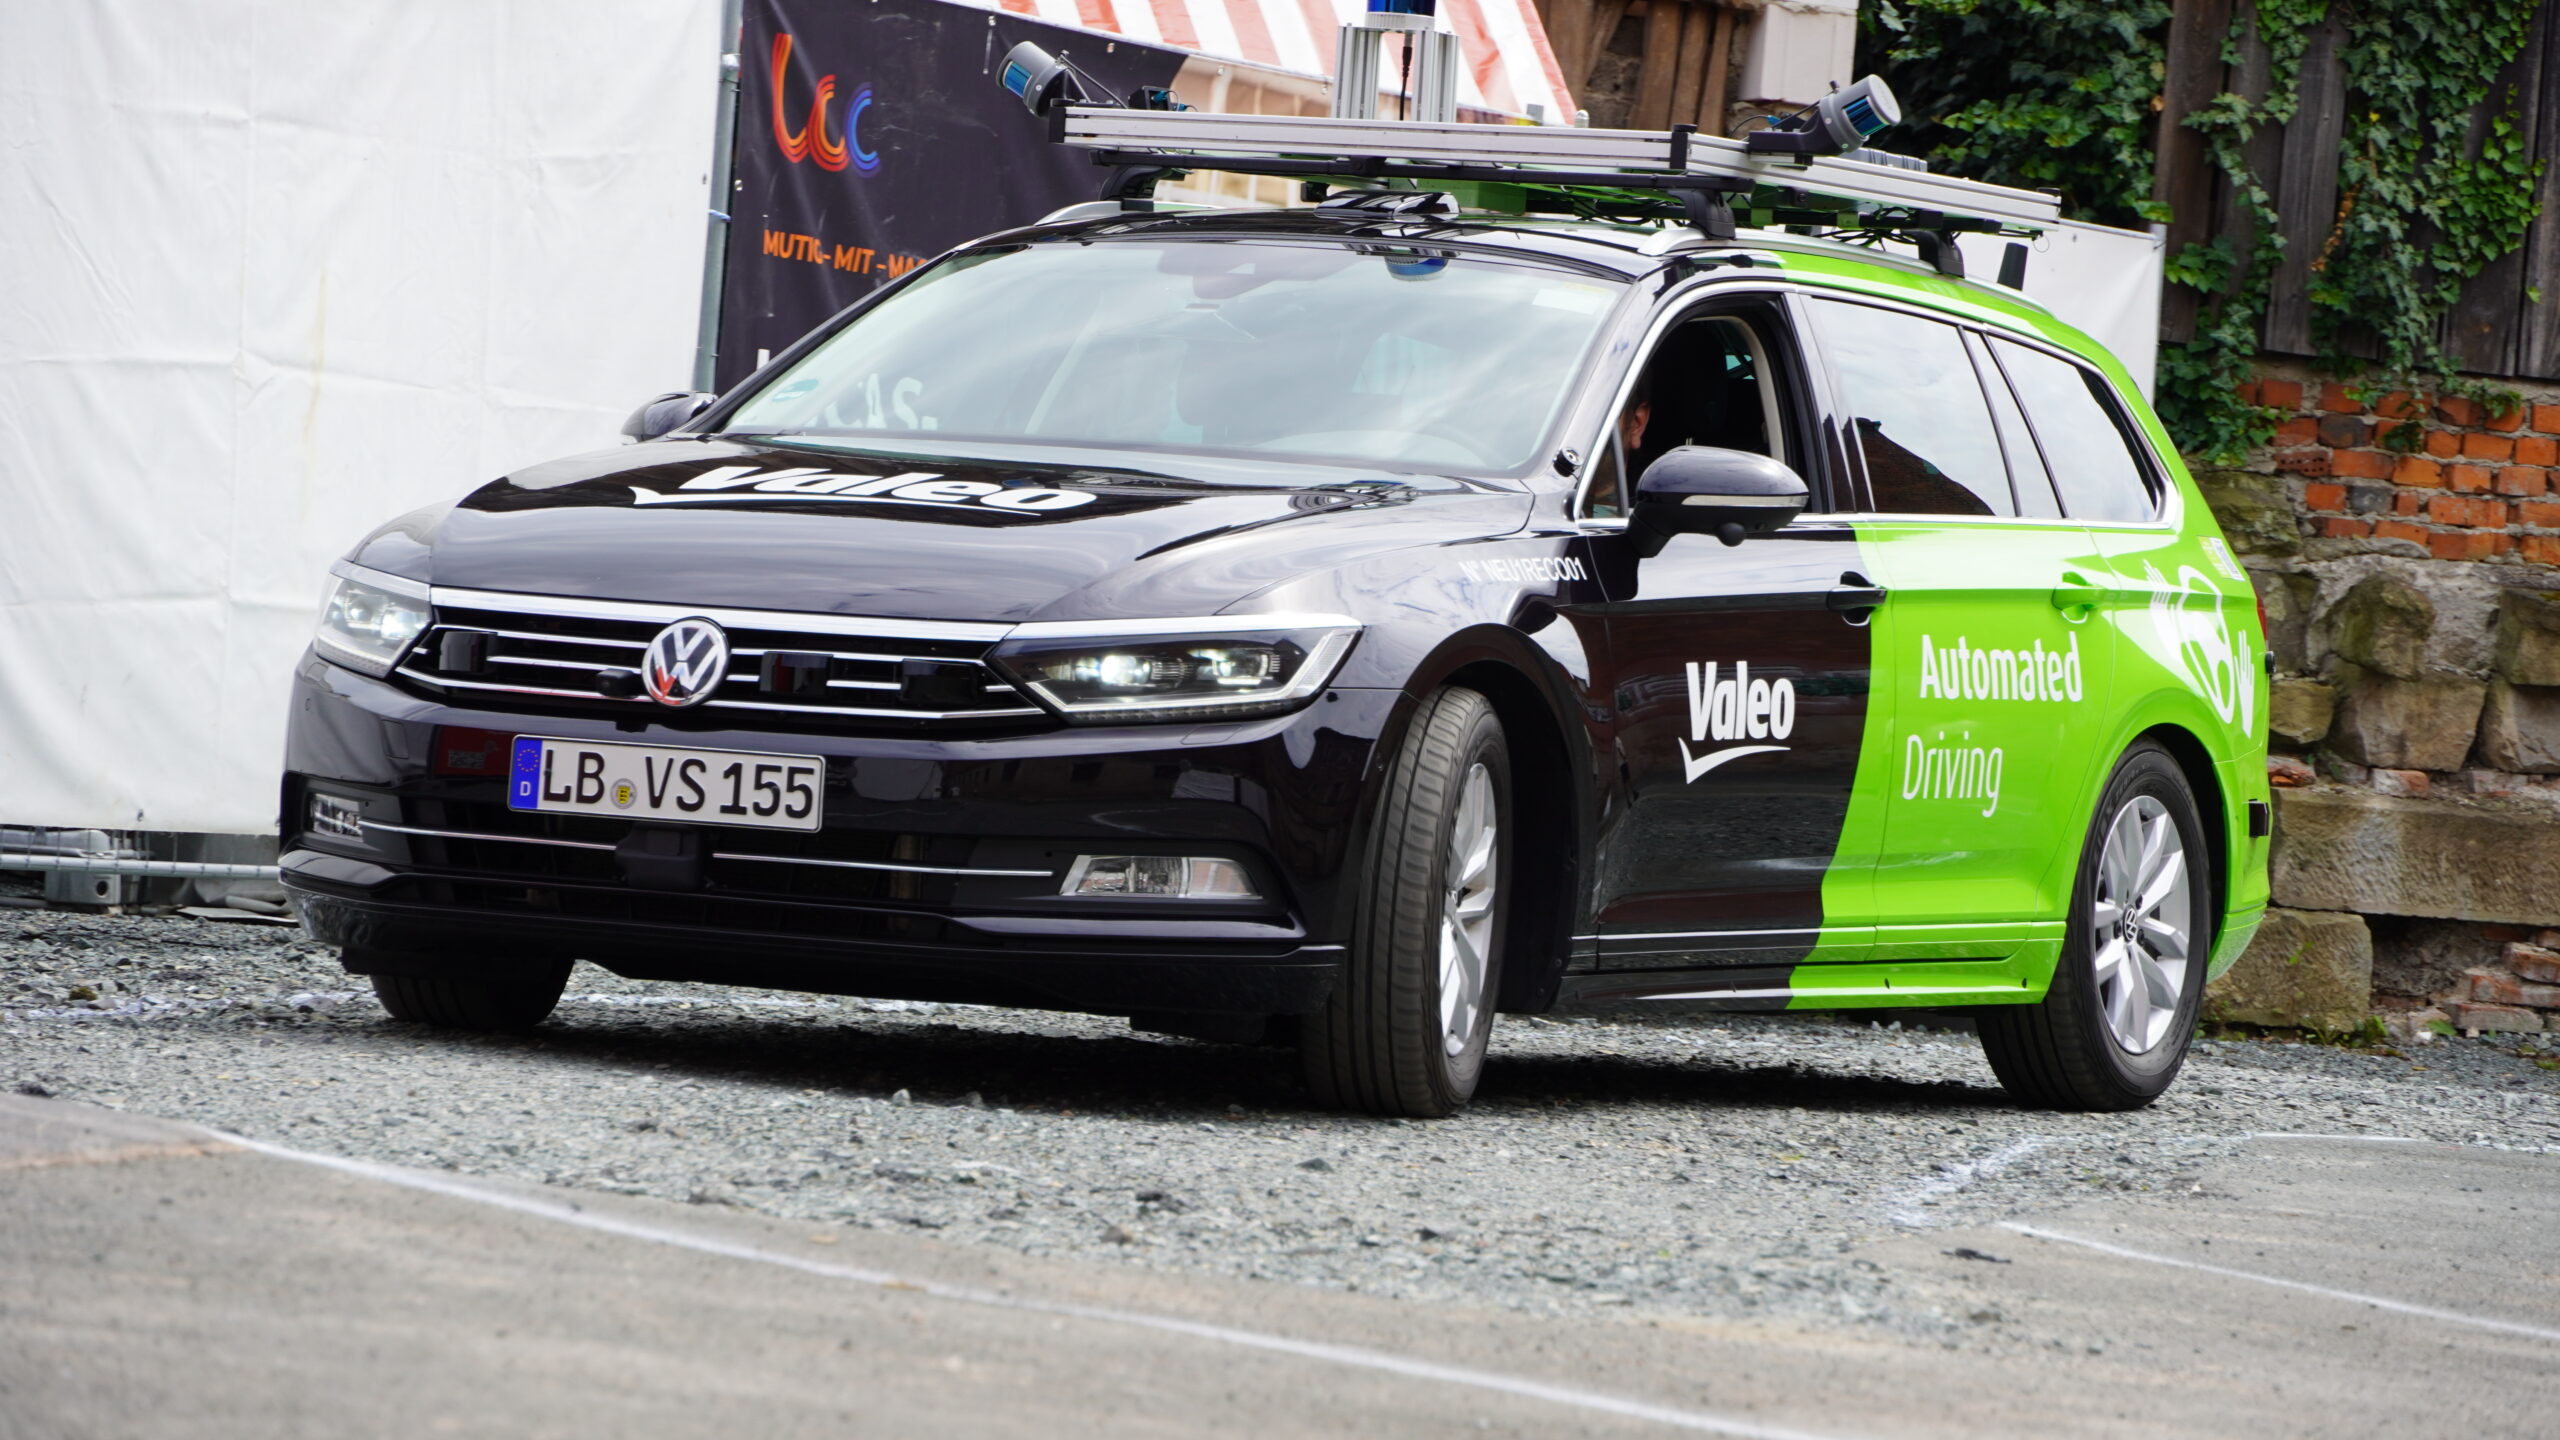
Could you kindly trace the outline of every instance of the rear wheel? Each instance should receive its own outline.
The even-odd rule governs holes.
[[[1505,736],[1490,701],[1476,691],[1449,687],[1428,699],[1394,760],[1371,840],[1344,978],[1323,1010],[1302,1020],[1299,1043],[1307,1081],[1319,1102],[1388,1115],[1436,1117],[1454,1112],[1476,1089],[1492,1024],[1509,890],[1511,777]]]
[[[2200,817],[2183,773],[2164,749],[2146,742],[2128,751],[2109,780],[2084,843],[2062,954],[2046,998],[2034,1006],[1985,1008],[1977,1020],[1986,1055],[2003,1086],[2020,1102],[2040,1109],[2125,1110],[2145,1105],[2164,1091],[2180,1070],[2193,1035],[2209,951],[2207,849]]]
[[[563,993],[572,967],[567,960],[531,964],[524,975],[504,978],[373,974],[370,981],[381,1005],[394,1019],[448,1028],[501,1032],[531,1029],[549,1016]]]

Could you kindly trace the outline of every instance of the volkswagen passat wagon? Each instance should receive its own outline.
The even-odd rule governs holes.
[[[307,920],[400,1018],[453,1027],[526,1027],[549,1014],[576,959],[632,977],[1099,1012],[1197,1038],[1293,1042],[1319,1100],[1378,1113],[1443,1115],[1476,1087],[1496,1015],[1608,1000],[1760,1011],[1912,1007],[1969,1010],[2009,1092],[2034,1106],[2128,1108],[2161,1092],[2182,1062],[2205,981],[2244,947],[2266,904],[2263,636],[2249,585],[2146,404],[2104,350],[2018,296],[1865,250],[1772,234],[1723,243],[1597,224],[1314,211],[1113,216],[1011,231],[954,252],[842,314],[723,398],[669,396],[634,415],[629,446],[534,466],[382,527],[344,558],[292,695],[282,870]]]

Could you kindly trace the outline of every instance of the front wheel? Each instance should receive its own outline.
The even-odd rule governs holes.
[[[2062,951],[2047,996],[2037,1005],[1988,1008],[1977,1013],[1986,1058],[2004,1087],[2021,1103],[2039,1108],[2097,1111],[2138,1109],[2165,1091],[2180,1069],[2193,1036],[2210,946],[2208,855],[2201,820],[2184,774],[2165,750],[2147,741],[2128,750],[2108,782],[2084,843]]]
[[[1472,690],[1447,687],[1427,700],[1394,760],[1371,839],[1344,977],[1322,1010],[1301,1022],[1299,1043],[1307,1082],[1320,1103],[1386,1115],[1437,1117],[1452,1113],[1475,1091],[1492,1025],[1508,901],[1511,776],[1504,732],[1489,700]]]
[[[532,963],[524,974],[499,978],[470,975],[415,975],[375,973],[371,977],[372,986],[385,1011],[396,1020],[472,1031],[509,1032],[533,1029],[549,1016],[564,992],[572,967],[569,961]]]

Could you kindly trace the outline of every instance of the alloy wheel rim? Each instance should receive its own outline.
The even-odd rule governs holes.
[[[2170,1037],[2191,972],[2190,933],[2192,914],[2188,860],[2175,821],[2161,801],[2146,795],[2133,797],[2112,819],[2101,848],[2094,880],[2089,935],[2100,1008],[2117,1045],[2129,1054],[2147,1054]]]
[[[1467,1048],[1484,1007],[1497,898],[1499,833],[1493,783],[1487,766],[1474,763],[1462,781],[1458,804],[1449,835],[1439,942],[1439,997],[1446,1055],[1455,1058]]]

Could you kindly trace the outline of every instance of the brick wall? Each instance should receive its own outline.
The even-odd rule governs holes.
[[[2531,1032],[2549,1028],[2553,1012],[2560,1011],[2560,949],[2560,932],[2542,931],[2534,943],[2513,942],[2505,945],[2498,966],[2466,969],[2460,986],[2466,997],[2444,1006],[2450,1025],[2469,1032]]]
[[[2298,374],[2271,373],[2243,388],[2249,400],[2285,412],[2268,456],[2274,470],[2298,482],[2295,498],[2313,536],[2335,539],[2405,540],[2436,559],[2560,564],[2560,389],[2538,386],[2500,414],[2468,399],[2446,399],[2424,409],[2406,393],[2367,394],[2339,382]],[[2386,443],[2386,437],[2413,425],[2420,433],[2415,445]]]
[[[2278,815],[2269,922],[2240,964],[2208,997],[2209,1017],[2337,1031],[2376,1011],[2413,1040],[2437,1022],[2468,1030],[2559,1030],[2560,946],[2560,386],[2531,386],[2499,414],[2462,399],[2420,408],[2405,394],[2363,394],[2292,362],[2269,362],[2244,393],[2284,415],[2273,443],[2235,469],[2198,471],[2197,479],[2259,591],[2273,656],[2269,737]]]

